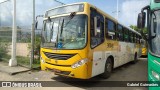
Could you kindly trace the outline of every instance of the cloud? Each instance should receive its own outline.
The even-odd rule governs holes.
[[[28,1],[20,0],[16,0],[16,10],[17,8],[16,13],[17,11],[16,15],[17,14],[16,16],[17,26],[28,26],[28,27],[30,26],[31,27],[33,16],[33,0],[26,0]],[[13,10],[12,6],[13,0],[11,0],[2,4],[0,4],[1,9],[0,12],[0,21],[2,26],[12,26],[12,20]],[[52,0],[36,0],[36,6],[35,4],[36,13],[35,11],[36,15],[44,15],[45,11],[56,6],[60,5],[60,4],[55,2]],[[0,0],[0,2],[1,2],[5,0]]]
[[[11,25],[12,20],[11,13],[11,7],[9,6],[11,6],[10,2],[4,2],[6,3],[1,3],[0,6],[1,10],[0,8],[0,22],[1,26],[7,25]],[[0,2],[1,2],[5,0],[0,0]]]
[[[149,4],[149,0],[123,0],[122,4],[120,5],[119,6],[120,10],[119,17],[119,21],[124,24],[127,25],[135,24],[137,20],[137,16],[141,9],[143,7]],[[32,22],[32,17],[33,19],[32,13],[33,15],[32,4],[33,4],[32,1],[34,0],[16,0],[17,2],[17,25],[20,26],[28,26],[30,29]],[[13,0],[8,1],[10,2],[6,2],[2,4],[0,4],[0,9],[1,7],[0,14],[0,21],[2,26],[12,26],[12,12],[13,14],[12,2]],[[56,2],[53,1],[55,0],[36,0],[36,15],[44,15],[45,11],[49,9],[50,9],[62,4],[60,4]],[[113,7],[111,9],[107,9],[107,8],[104,10],[111,10]],[[0,2],[4,1],[5,0],[0,0]],[[63,3],[63,0],[59,0],[62,1]],[[104,8],[103,6],[102,10]],[[42,20],[41,21],[42,23]]]
[[[136,25],[137,21],[138,12],[139,14],[141,10],[144,6],[149,5],[149,0],[127,0],[123,2],[122,5],[119,15],[120,15],[119,18],[120,18],[119,21],[124,24],[128,26],[131,25]]]

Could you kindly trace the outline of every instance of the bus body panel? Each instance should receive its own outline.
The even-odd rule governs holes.
[[[94,77],[95,76],[103,73],[105,69],[105,65],[107,58],[111,56],[115,58],[116,54],[117,54],[118,46],[118,42],[117,41],[109,40],[105,40],[104,43],[103,43],[92,50],[93,52],[93,57],[92,72],[92,77]],[[114,62],[114,66],[115,65],[118,63],[116,62]],[[115,61],[115,59],[113,60]]]
[[[87,69],[89,65],[87,63],[75,69],[73,69],[70,67],[56,66],[45,63],[42,63],[41,61],[41,69],[44,70],[53,71],[55,74],[69,77],[77,78],[86,79],[90,78],[90,76],[88,74],[87,70],[85,69]]]
[[[120,42],[111,40],[107,40],[106,39],[105,44],[103,44],[94,49],[93,56],[92,72],[92,77],[93,77],[100,74],[104,73],[106,60],[111,56],[114,58],[114,62],[113,66],[114,64],[113,68],[119,67],[120,66],[124,64],[134,60],[134,56],[136,52],[138,56],[137,57],[141,56],[140,51],[141,49],[140,48],[141,46],[137,44],[132,43]],[[114,46],[109,47],[108,48],[108,44],[112,45]],[[106,46],[103,46],[104,45]]]
[[[92,71],[92,77],[93,77],[100,74],[104,72],[105,63],[106,61],[104,56],[105,56],[103,51],[95,51],[93,54],[93,58]]]
[[[41,48],[41,60],[42,58],[45,62],[45,63],[41,61],[41,69],[44,70],[54,70],[52,71],[57,70],[58,72],[58,70],[62,72],[70,72],[70,74],[68,75],[57,73],[57,74],[71,77],[84,79],[88,79],[90,76],[91,78],[90,69],[91,71],[90,67],[92,66],[92,62],[89,60],[87,64],[86,62],[86,64],[79,67],[75,69],[71,68],[71,65],[78,61],[83,59],[87,57],[88,54],[86,53],[87,51],[87,49],[81,50],[53,50]],[[44,53],[45,52],[47,52],[57,54],[75,54],[75,53],[77,54],[72,57],[66,60],[57,60],[48,58]]]
[[[158,81],[160,80],[158,80],[153,76],[152,72],[156,72],[160,77],[160,58],[158,57],[156,57],[152,55],[149,53],[148,54],[148,80],[156,83]],[[149,87],[149,90],[160,90],[160,87]],[[158,62],[159,62],[159,63],[158,64]]]
[[[129,62],[134,60],[134,57],[137,52],[137,58],[141,56],[140,49],[141,51],[141,45],[140,44],[130,43],[123,42],[119,42],[120,44],[119,45],[120,49],[117,54],[118,54],[117,57],[118,55],[119,62],[117,63],[120,63],[116,66],[113,67],[117,67]]]

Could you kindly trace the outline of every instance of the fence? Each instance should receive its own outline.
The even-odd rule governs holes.
[[[31,28],[33,16],[33,10],[31,5],[33,4],[33,0],[27,0],[24,4],[24,1],[22,0],[16,0],[17,4],[16,3],[17,7],[17,17],[16,21],[17,27],[17,45],[16,56],[18,64],[18,65],[22,65],[28,67],[30,66],[30,62],[31,42]],[[12,34],[12,27],[11,29],[13,19],[12,16],[12,12],[10,11],[13,11],[12,4],[11,0],[8,1],[0,5],[1,8],[0,13],[0,60],[3,61],[1,60],[8,62],[11,58],[11,52]],[[38,4],[35,4],[36,8],[35,14],[42,15],[44,15],[45,11],[56,6],[61,5],[61,3],[56,1],[50,0],[37,0]],[[35,55],[35,59],[33,62],[33,64],[37,64],[38,67],[39,63],[39,57],[40,39],[41,30],[37,30],[35,33],[35,49],[34,51]],[[39,24],[41,24],[43,23],[43,19],[42,19]],[[22,26],[26,26],[27,27],[22,27]],[[42,26],[44,25],[40,25],[38,26]],[[40,7],[44,6],[43,7],[43,8]],[[7,26],[9,27],[4,27]]]
[[[25,28],[23,28],[17,27],[17,39],[16,48],[17,46],[16,51],[16,57],[18,65],[25,66],[25,67],[29,67],[30,65],[31,47],[31,29]],[[1,27],[0,30],[0,60],[2,61],[9,62],[9,59],[11,59],[11,48],[12,44],[11,46],[12,40],[12,28],[10,27]],[[39,65],[39,56],[40,42],[40,32],[37,32],[36,30],[35,41],[35,51],[34,49],[35,56],[34,56],[35,58],[33,62],[33,66],[35,64],[38,64],[38,65],[35,66],[38,66]]]

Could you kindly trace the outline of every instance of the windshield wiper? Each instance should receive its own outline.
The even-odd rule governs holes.
[[[63,18],[62,23],[60,29],[60,37],[58,37],[59,33],[59,32],[58,30],[57,40],[57,44],[58,48],[62,48],[62,40],[63,42],[62,37],[63,27],[64,23],[64,19]]]
[[[64,26],[64,18],[63,18],[61,26],[60,26],[60,31],[59,31],[59,28],[58,28],[58,33],[57,33],[57,40],[56,40],[56,43],[55,46],[57,50],[57,47],[59,48],[59,46],[60,46],[60,48],[62,47],[60,46],[62,43],[59,43],[59,38],[60,38],[60,42],[62,41],[62,32],[63,32],[63,26]],[[59,35],[59,32],[60,32],[60,37],[58,36]],[[60,19],[59,19],[59,23],[60,23]],[[58,24],[59,25],[59,24]],[[59,27],[59,26],[58,27]]]
[[[60,37],[62,37],[63,28],[64,24],[64,17],[62,23],[61,28]]]
[[[76,12],[72,12],[69,17],[70,19],[66,24],[64,27],[64,17],[62,21],[61,27],[60,38],[62,36],[63,28],[67,26],[68,24],[76,14]]]
[[[62,21],[62,23],[60,27],[60,32],[59,32],[59,28],[58,28],[58,35],[57,35],[57,40],[56,40],[56,43],[55,45],[57,50],[57,46],[59,48],[60,45],[60,49],[63,45],[62,45],[62,42],[63,40],[62,40],[62,34],[65,26],[66,27],[74,16],[76,15],[76,12],[72,12],[69,17],[70,20],[66,23],[66,25],[64,26],[64,17]],[[61,43],[59,43],[59,38],[60,38],[60,41]],[[60,37],[58,36],[59,34],[60,33]],[[60,23],[60,19],[59,19],[59,23]],[[59,25],[59,24],[58,24]],[[58,27],[59,27],[59,26]],[[59,45],[58,45],[59,44]]]
[[[72,12],[69,17],[69,20],[64,27],[66,27],[70,22],[76,14],[76,12]]]
[[[52,43],[53,34],[54,32],[53,25],[54,27],[54,22],[49,23],[51,24],[50,27],[51,25],[50,30],[51,31],[50,34],[51,39],[50,39]]]

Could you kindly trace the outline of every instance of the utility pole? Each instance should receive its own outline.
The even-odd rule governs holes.
[[[114,18],[117,19],[117,11],[114,11],[111,13],[115,14]],[[119,14],[121,11],[118,11]]]
[[[13,28],[12,33],[12,46],[11,59],[9,61],[9,66],[17,66],[16,53],[16,47],[17,37],[17,33],[16,20],[16,0],[13,0],[13,26],[12,30]]]
[[[137,26],[136,25],[136,19],[137,21],[136,15],[137,11],[134,11],[134,16],[133,25]]]
[[[35,0],[33,0],[33,21],[31,29],[31,53],[30,64],[30,68],[32,68],[32,66],[34,59],[34,51],[35,37]],[[65,4],[57,0],[53,0],[55,1],[62,4],[62,5],[66,5]]]
[[[119,15],[118,17],[119,8],[119,0],[117,0],[117,22],[118,20]]]
[[[34,59],[34,51],[35,37],[35,0],[33,0],[33,20],[31,30],[31,53],[30,64],[30,68],[32,68],[32,66]]]

